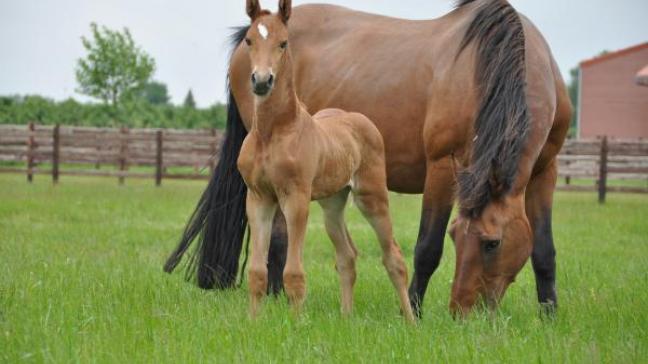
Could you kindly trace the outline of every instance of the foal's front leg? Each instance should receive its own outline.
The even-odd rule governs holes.
[[[251,249],[249,271],[250,316],[254,318],[258,311],[262,299],[266,292],[268,284],[268,276],[267,261],[273,218],[277,207],[275,202],[270,199],[264,198],[250,191],[247,196],[246,207],[250,227]]]
[[[284,288],[290,303],[297,312],[301,311],[306,294],[305,275],[303,265],[303,247],[307,224],[309,210],[310,196],[310,191],[302,191],[298,192],[292,192],[288,195],[280,199],[281,208],[286,220],[288,236],[288,240],[287,259],[283,274]]]

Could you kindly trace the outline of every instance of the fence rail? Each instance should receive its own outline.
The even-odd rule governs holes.
[[[217,152],[223,137],[222,133],[216,130],[196,130],[105,128],[46,126],[31,123],[26,126],[22,125],[0,125],[0,162],[26,162],[26,168],[0,166],[0,172],[25,173],[30,183],[36,174],[50,174],[54,183],[58,182],[60,175],[71,175],[106,176],[117,177],[120,183],[124,183],[124,178],[152,178],[159,186],[163,179],[206,179],[210,176],[200,172],[205,169],[212,171],[217,161]],[[192,167],[193,173],[167,173],[169,167]],[[130,167],[154,167],[155,173],[131,171]],[[82,165],[93,165],[94,169],[74,168]],[[102,166],[115,166],[114,170],[101,170]],[[50,169],[38,168],[42,165],[51,165]],[[73,166],[62,169],[62,165]]]
[[[145,129],[73,127],[36,125],[32,123],[27,125],[0,125],[0,162],[12,161],[26,163],[26,168],[0,167],[0,172],[25,173],[30,182],[35,174],[50,174],[55,184],[61,175],[115,176],[122,184],[125,178],[151,178],[160,186],[163,179],[206,179],[209,175],[199,172],[204,169],[212,171],[217,161],[217,153],[224,134],[214,129],[203,130]],[[598,191],[600,200],[604,201],[607,192],[623,192],[648,193],[648,139],[616,140],[605,138],[588,140],[567,140],[558,158],[561,183],[558,188],[565,190],[585,190]],[[609,186],[608,180],[646,180],[645,186]],[[192,167],[193,173],[167,173],[170,167]],[[597,181],[590,186],[579,185],[571,182],[579,179],[587,179]],[[137,166],[154,167],[153,174],[129,169]],[[94,169],[66,167],[71,165],[94,165]],[[99,166],[113,165],[115,170],[101,170]],[[47,170],[39,167],[43,165],[52,165]]]

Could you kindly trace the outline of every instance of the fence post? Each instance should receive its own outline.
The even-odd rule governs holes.
[[[570,185],[571,181],[571,177],[572,176],[569,175],[565,176],[565,183],[568,187]],[[566,166],[569,167],[569,166],[571,163],[571,161],[569,159],[566,163]],[[569,149],[565,154],[569,156],[570,154],[571,156],[571,152]]]
[[[216,163],[216,157],[218,145],[217,140],[217,133],[216,129],[212,128],[211,131],[211,135],[212,139],[210,145],[210,154],[209,163],[210,175],[213,175],[215,169]]]
[[[60,148],[60,125],[56,124],[53,130],[53,138],[52,167],[52,180],[54,184],[57,184],[59,179],[59,170]]]
[[[28,133],[29,131],[27,142],[27,179],[29,183],[32,183],[33,179],[34,158],[35,140],[34,133],[35,127],[33,122],[28,123]]]
[[[163,173],[163,131],[159,129],[156,133],[156,176],[155,174],[156,182],[156,186],[160,186],[162,181]]]
[[[128,127],[121,127],[120,132],[120,147],[119,168],[119,172],[122,173],[126,170],[127,161],[128,153]],[[119,179],[119,184],[122,185],[124,184],[124,180],[125,178],[123,174],[120,174]]]
[[[608,170],[607,165],[609,148],[608,147],[608,140],[607,136],[604,136],[601,143],[600,162],[599,178],[598,185],[599,203],[604,203],[606,198],[607,186],[607,174]]]

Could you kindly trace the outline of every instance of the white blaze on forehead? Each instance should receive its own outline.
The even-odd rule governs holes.
[[[266,26],[265,25],[260,23],[258,26],[258,30],[260,34],[263,38],[263,39],[267,39],[269,32]]]

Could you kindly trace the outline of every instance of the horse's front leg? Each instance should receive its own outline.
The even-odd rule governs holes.
[[[247,194],[246,207],[251,235],[251,246],[250,265],[248,274],[249,278],[250,314],[252,318],[256,317],[261,301],[266,293],[268,282],[268,272],[266,264],[268,255],[268,250],[273,218],[277,207],[275,202],[268,198],[258,195],[251,191]]]
[[[421,318],[423,301],[430,278],[439,265],[442,255],[446,230],[453,204],[453,193],[454,177],[450,158],[445,158],[437,162],[428,163],[422,206],[420,225],[415,251],[414,264],[414,272],[411,284],[409,288],[409,296],[412,307],[417,317]]]
[[[551,221],[552,215],[553,194],[557,177],[557,164],[554,160],[541,172],[532,177],[526,191],[526,212],[533,231],[533,242],[532,263],[536,279],[538,300],[544,313],[553,314],[557,307],[557,297],[555,284],[556,276],[556,251],[554,245]]]
[[[285,267],[283,273],[284,289],[292,306],[297,312],[301,311],[306,294],[305,275],[303,264],[303,248],[308,218],[310,198],[310,190],[303,188],[301,189],[296,187],[287,195],[280,198],[281,209],[285,217],[287,228],[288,237],[287,258]]]

